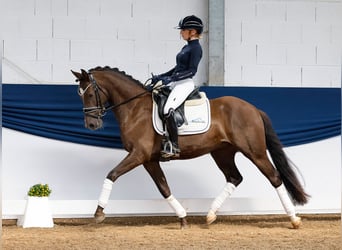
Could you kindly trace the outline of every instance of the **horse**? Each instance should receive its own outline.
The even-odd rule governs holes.
[[[206,217],[206,222],[208,226],[216,220],[218,211],[221,206],[243,180],[234,160],[235,153],[240,152],[252,162],[268,180],[275,189],[294,229],[301,226],[301,218],[296,215],[295,205],[307,203],[310,196],[306,193],[294,170],[294,165],[288,158],[267,114],[244,100],[233,96],[224,96],[209,100],[210,106],[211,125],[206,132],[193,135],[179,136],[180,155],[174,160],[190,159],[209,153],[225,177],[226,182],[224,188],[213,201]],[[79,72],[71,70],[78,83],[78,93],[83,104],[84,120],[85,127],[91,130],[97,130],[103,126],[102,119],[108,109],[113,111],[120,128],[120,133],[123,146],[128,153],[126,157],[108,173],[104,181],[94,216],[96,223],[101,223],[105,218],[104,209],[108,202],[114,182],[121,176],[135,168],[142,165],[151,177],[163,197],[169,204],[179,218],[181,230],[188,227],[187,214],[184,208],[172,193],[160,164],[161,160],[160,153],[163,136],[155,132],[152,122],[152,107],[153,103],[150,89],[144,84],[119,69],[106,66],[93,68],[87,71],[83,69]],[[273,161],[274,166],[267,155],[267,149]]]

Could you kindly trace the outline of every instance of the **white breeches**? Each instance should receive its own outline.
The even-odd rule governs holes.
[[[193,80],[189,78],[190,79],[179,80],[181,81],[171,82],[170,85],[172,90],[164,107],[164,114],[168,113],[170,108],[173,108],[174,110],[178,107],[185,101],[189,94],[193,91],[195,87],[194,82]]]

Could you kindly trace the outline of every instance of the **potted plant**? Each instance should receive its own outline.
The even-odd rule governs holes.
[[[49,204],[49,200],[48,198],[52,191],[47,184],[36,184],[31,186],[27,194],[28,195],[28,199],[26,204],[25,213],[22,221],[18,220],[18,225],[22,225],[23,228],[32,227],[53,227],[53,222],[51,210]]]
[[[52,191],[49,187],[48,184],[42,185],[44,184],[36,184],[31,187],[30,188],[28,192],[28,196],[31,197],[49,197]]]

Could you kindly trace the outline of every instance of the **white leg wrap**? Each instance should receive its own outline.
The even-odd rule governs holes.
[[[227,182],[225,186],[221,192],[215,199],[211,205],[210,211],[211,211],[214,213],[216,213],[220,207],[221,207],[224,202],[233,192],[236,188],[237,187],[233,184],[229,182]]]
[[[284,185],[285,184],[281,184],[276,190],[283,206],[287,214],[291,219],[292,220],[296,219],[296,215],[294,206],[291,200],[290,199],[286,189]]]
[[[184,208],[183,207],[173,195],[171,195],[167,198],[166,199],[179,218],[183,218],[186,217],[187,214]]]
[[[113,182],[107,178],[104,181],[102,190],[99,198],[98,205],[103,208],[107,205],[112,189]]]

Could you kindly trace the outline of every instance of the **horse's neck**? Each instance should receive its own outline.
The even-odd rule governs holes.
[[[109,94],[111,97],[111,102],[115,105],[117,105],[130,99],[142,92],[144,89],[132,80],[123,76],[119,74],[111,73],[113,74],[108,74],[105,76],[105,80]]]
[[[123,76],[110,75],[106,81],[108,85],[108,90],[111,100],[112,105],[117,106],[114,110],[115,115],[120,123],[121,122],[128,119],[124,118],[130,114],[139,115],[142,109],[146,109],[146,105],[148,106],[147,101],[148,103],[150,99],[148,94],[140,96],[141,94],[146,92],[146,90],[131,79],[127,78]]]

